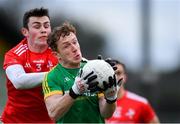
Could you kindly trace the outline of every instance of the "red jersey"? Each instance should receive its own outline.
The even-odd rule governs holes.
[[[40,86],[34,88],[28,89],[19,90],[15,88],[9,79],[7,77],[7,85],[6,83],[7,89],[8,97],[6,105],[4,109],[4,111],[1,118],[2,122],[9,123],[16,122],[21,123],[25,123],[32,122],[37,123],[41,122],[46,123],[52,122],[49,116],[45,105],[42,91],[42,87]],[[58,61],[52,53],[52,51],[49,47],[45,52],[41,53],[37,53],[31,52],[28,48],[26,39],[23,39],[20,43],[5,54],[4,66],[3,67],[5,70],[9,65],[19,64],[23,66],[26,73],[39,72],[46,72],[48,71],[54,66],[58,63]]]
[[[106,120],[107,123],[146,123],[151,121],[155,116],[154,110],[152,108],[148,102],[146,98],[140,96],[135,94],[128,91],[125,91],[125,95],[120,99],[117,100],[117,107],[112,117],[111,118]]]

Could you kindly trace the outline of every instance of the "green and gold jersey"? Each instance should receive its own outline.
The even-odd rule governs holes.
[[[85,93],[83,95],[78,97],[68,112],[61,118],[56,122],[59,123],[104,123],[104,119],[102,118],[100,113],[99,106],[98,94],[94,93],[95,94]],[[43,83],[43,88],[45,99],[49,96],[53,95],[54,94],[63,94],[68,93],[70,89],[74,83],[75,78],[77,75],[79,71],[79,69],[83,67],[86,63],[82,62],[81,61],[81,66],[80,68],[72,69],[65,68],[60,64],[59,64],[47,74],[46,78]]]

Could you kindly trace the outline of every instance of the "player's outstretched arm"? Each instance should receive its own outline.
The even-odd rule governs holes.
[[[28,89],[33,88],[40,85],[42,82],[46,73],[47,72],[31,73],[27,73],[25,72],[23,67],[21,67],[23,66],[19,64],[15,64],[15,65],[8,66],[5,71],[8,78],[12,83],[16,89]]]

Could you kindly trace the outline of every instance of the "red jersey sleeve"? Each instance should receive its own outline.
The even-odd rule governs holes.
[[[15,64],[22,64],[20,57],[18,57],[15,53],[14,55],[13,50],[8,51],[5,55],[4,59],[4,63],[3,68],[5,69],[9,66]]]
[[[22,53],[25,53],[25,51],[27,48],[26,38],[24,38],[20,43],[6,53],[4,59],[4,63],[3,68],[5,69],[9,66],[15,64],[19,64],[23,65],[24,56],[22,56]]]

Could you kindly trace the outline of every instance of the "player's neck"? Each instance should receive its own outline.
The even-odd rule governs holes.
[[[60,63],[63,67],[72,69],[76,68],[80,68],[80,63],[78,64],[70,64],[64,63]]]
[[[122,98],[124,96],[125,92],[124,86],[121,86],[121,87],[118,92],[118,99]]]
[[[37,53],[42,53],[47,50],[48,46],[47,45],[41,46],[34,46],[36,45],[33,46],[29,45],[28,47],[30,51]]]

